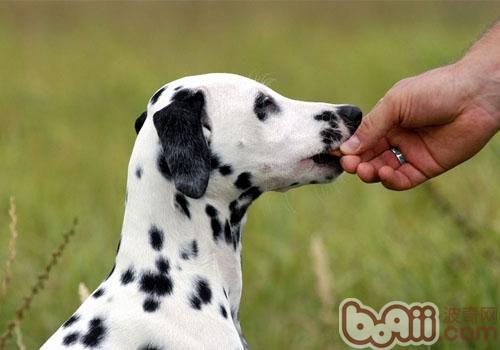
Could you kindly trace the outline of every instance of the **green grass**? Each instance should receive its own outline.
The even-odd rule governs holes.
[[[219,71],[233,72],[262,80],[281,93],[292,98],[358,104],[367,112],[392,84],[404,77],[456,60],[498,14],[499,3],[210,3],[206,4],[126,3],[0,3],[0,158],[2,166],[0,172],[0,263],[7,258],[9,196],[17,198],[20,236],[13,283],[7,298],[0,300],[0,333],[57,244],[76,215],[80,221],[78,232],[21,326],[28,349],[36,349],[79,304],[77,289],[82,280],[92,289],[110,272],[121,227],[127,164],[134,138],[133,121],[142,112],[149,97],[161,85],[180,76]],[[442,211],[425,186],[403,193],[390,192],[377,185],[365,185],[352,176],[344,176],[333,185],[305,187],[285,194],[267,193],[251,208],[244,238],[244,288],[241,314],[242,324],[252,349],[348,349],[339,338],[338,330],[321,321],[319,315],[324,309],[316,292],[310,252],[310,238],[317,234],[324,241],[333,280],[331,286],[336,308],[342,299],[355,296],[376,309],[393,300],[435,302],[444,311],[445,306],[500,306],[500,180],[500,140],[497,136],[478,156],[458,168],[432,181],[432,187],[478,230],[472,239],[447,211]],[[499,342],[438,342],[432,349],[498,349]]]

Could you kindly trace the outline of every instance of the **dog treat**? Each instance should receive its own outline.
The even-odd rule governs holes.
[[[329,153],[334,156],[339,157],[343,156],[343,155],[339,148],[335,148],[337,149],[331,149]]]

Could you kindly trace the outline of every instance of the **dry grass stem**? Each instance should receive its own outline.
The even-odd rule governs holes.
[[[16,325],[20,323],[29,309],[34,298],[43,290],[52,270],[57,264],[66,247],[70,241],[71,237],[75,234],[78,221],[75,217],[71,229],[63,234],[63,240],[59,246],[54,250],[48,263],[45,267],[41,274],[38,275],[35,283],[32,287],[28,295],[24,297],[23,302],[20,307],[16,310],[14,319],[8,322],[5,330],[0,337],[0,350],[4,350],[6,341],[11,337]]]
[[[26,347],[24,343],[22,333],[21,331],[19,322],[16,322],[15,329],[14,329],[16,337],[16,344],[19,350],[26,350]]]
[[[2,279],[0,291],[0,298],[2,298],[6,295],[8,286],[9,286],[12,276],[12,264],[16,256],[16,244],[18,236],[17,225],[17,217],[16,206],[14,197],[10,197],[10,202],[9,212],[10,222],[9,227],[10,237],[8,247],[8,256],[5,265],[4,278]]]
[[[316,290],[322,304],[321,317],[325,323],[331,326],[335,326],[334,307],[335,302],[332,289],[332,274],[328,266],[328,258],[323,241],[319,235],[314,235],[311,240],[310,246],[313,263],[313,268],[316,281]]]
[[[82,282],[80,282],[78,289],[79,298],[81,303],[82,303],[88,298],[90,294],[87,286]]]

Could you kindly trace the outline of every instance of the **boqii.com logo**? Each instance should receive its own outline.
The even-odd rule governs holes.
[[[436,305],[429,302],[408,304],[398,301],[391,302],[383,306],[381,310],[377,312],[371,308],[362,304],[359,300],[352,298],[343,300],[339,307],[339,329],[341,337],[345,343],[354,348],[371,348],[375,350],[382,349],[390,349],[396,345],[432,345],[439,339],[439,312]]]

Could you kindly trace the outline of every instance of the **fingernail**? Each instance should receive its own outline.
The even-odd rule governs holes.
[[[340,150],[344,153],[349,154],[354,152],[359,148],[360,144],[359,138],[358,137],[354,135],[340,146]]]

